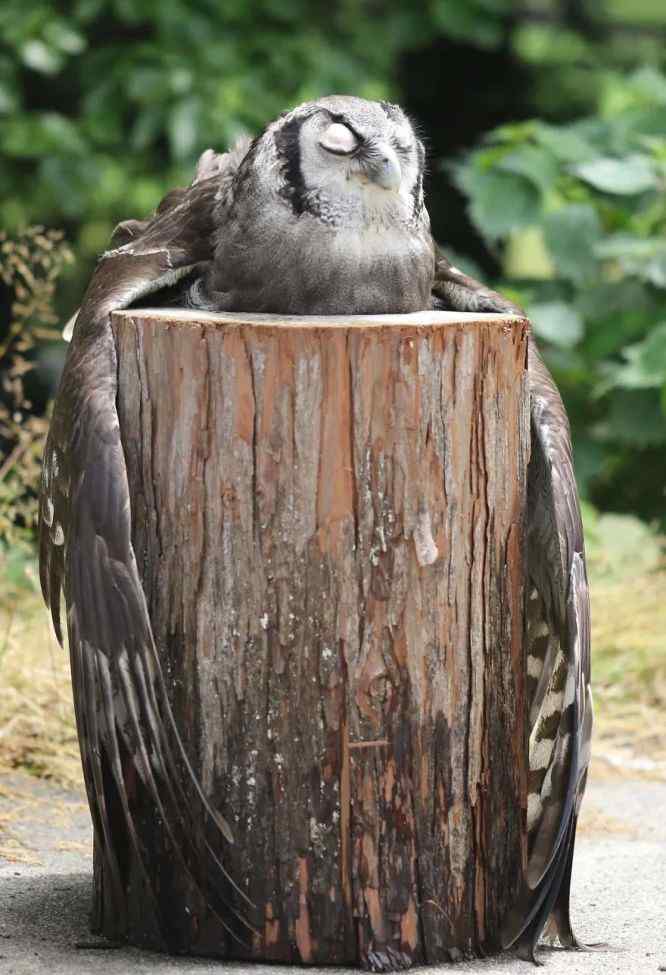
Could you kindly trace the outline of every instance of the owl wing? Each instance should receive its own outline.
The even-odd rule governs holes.
[[[557,936],[566,947],[580,947],[571,929],[569,910],[570,882],[577,818],[586,782],[592,725],[592,705],[590,685],[590,616],[581,515],[573,467],[569,424],[559,393],[530,336],[528,347],[528,382],[530,394],[532,445],[527,488],[527,589],[526,612],[527,687],[529,708],[528,857],[524,888],[505,926],[504,947],[515,945],[535,961],[536,946],[542,934]],[[444,257],[438,261],[434,294],[441,306],[459,310],[522,314],[518,307],[452,267]]]
[[[437,252],[433,290],[433,307],[437,310],[450,310],[487,313],[514,314],[524,317],[524,312],[520,307],[455,267],[451,263],[441,252]]]
[[[209,805],[188,760],[171,712],[131,540],[131,515],[127,476],[116,407],[116,351],[109,321],[109,313],[169,285],[212,256],[211,238],[225,157],[204,154],[197,177],[189,188],[170,192],[151,219],[121,225],[113,242],[120,245],[104,254],[92,278],[79,311],[56,399],[44,457],[40,498],[40,575],[43,594],[61,643],[60,598],[64,592],[77,724],[85,779],[106,890],[110,891],[119,936],[125,932],[128,884],[126,846],[131,843],[143,871],[147,890],[152,894],[147,864],[157,822],[161,822],[175,854],[232,936],[241,939],[248,922],[233,904],[243,897],[219,859],[220,834],[232,842],[229,827]],[[163,924],[165,941],[169,942],[168,925]]]

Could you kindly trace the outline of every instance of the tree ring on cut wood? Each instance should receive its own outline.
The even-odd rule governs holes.
[[[170,928],[169,947],[181,952],[281,962],[358,964],[384,970],[500,951],[500,927],[518,889],[524,859],[526,776],[523,628],[524,538],[529,425],[526,361],[527,322],[509,316],[439,313],[345,318],[294,318],[138,309],[112,315],[119,365],[118,407],[132,502],[134,546],[177,725],[206,794],[231,826],[235,842],[218,850],[230,875],[255,905],[256,936],[246,948],[231,940],[181,871],[158,822],[155,826],[153,885]],[[128,941],[164,948],[164,939],[129,848]],[[97,859],[96,914],[102,931],[113,930],[104,896],[105,881]]]

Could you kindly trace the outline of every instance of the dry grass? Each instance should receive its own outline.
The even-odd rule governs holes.
[[[605,515],[593,518],[587,528],[591,591],[593,680],[596,718],[593,772],[598,775],[624,771],[629,774],[666,778],[666,568],[662,539],[657,538],[647,527],[633,518]]]
[[[71,693],[68,653],[60,648],[54,637],[39,593],[34,566],[29,562],[24,565],[25,585],[8,587],[8,591],[0,595],[0,745],[0,769],[21,768],[41,777],[50,778],[64,785],[80,785],[82,780]]]
[[[593,673],[596,719],[595,754],[609,765],[666,778],[666,570],[617,581],[597,580],[592,591],[593,637]]]
[[[596,720],[593,774],[598,777],[621,774],[666,777],[666,572],[657,540],[645,527],[631,519],[595,518],[587,525],[593,614],[593,668]],[[20,561],[20,579],[14,566],[13,581],[3,581],[3,565],[0,551],[0,730],[0,769],[21,768],[64,785],[80,785],[82,781],[71,697],[68,655],[55,642],[39,592],[34,563]]]

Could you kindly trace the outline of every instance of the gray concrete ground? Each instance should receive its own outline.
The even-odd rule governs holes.
[[[91,885],[90,822],[82,795],[66,793],[23,775],[0,776],[0,973],[10,975],[80,975],[93,972],[97,975],[192,973],[206,975],[232,969],[239,975],[284,975],[290,969],[280,966],[228,964],[197,959],[172,958],[128,948],[101,950],[88,947],[92,939],[87,926]],[[547,975],[593,975],[618,972],[624,975],[645,975],[666,970],[666,782],[614,780],[590,784],[581,825],[574,879],[574,915],[579,936],[588,941],[608,943],[595,952],[573,953],[552,950],[544,953]],[[509,956],[441,968],[467,975],[529,975],[532,966]]]

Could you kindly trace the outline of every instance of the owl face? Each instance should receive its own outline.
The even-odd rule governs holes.
[[[334,222],[342,213],[347,220],[353,212],[400,214],[402,219],[419,219],[423,210],[423,179],[425,151],[409,120],[398,106],[345,96],[332,96],[300,106],[272,123],[265,135],[271,138],[283,181],[282,195],[289,200],[295,212],[309,211],[327,222]]]
[[[302,105],[273,121],[251,144],[229,186],[227,197],[219,193],[214,259],[207,285],[210,307],[292,314],[374,314],[415,311],[430,307],[435,266],[434,248],[427,211],[423,203],[424,149],[405,114],[397,106],[344,96],[332,96]]]

